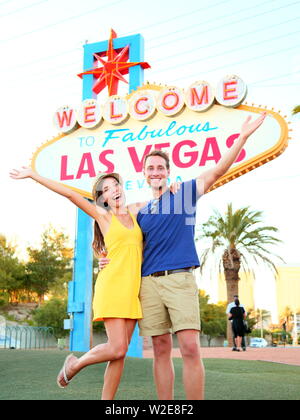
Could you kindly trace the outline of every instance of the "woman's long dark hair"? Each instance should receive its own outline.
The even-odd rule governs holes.
[[[102,254],[106,253],[106,251],[104,239],[102,232],[97,221],[94,221],[94,237],[92,245],[95,254],[97,258],[98,257],[105,256]]]
[[[116,173],[109,173],[107,174],[101,174],[97,179],[93,187],[92,193],[95,204],[100,206],[108,210],[109,210],[107,203],[103,203],[100,199],[103,193],[102,186],[104,179],[111,177],[117,180],[118,183],[121,183],[121,177]],[[94,251],[97,257],[101,257],[101,254],[107,253],[103,234],[97,221],[95,219],[94,224],[94,237],[92,245]]]

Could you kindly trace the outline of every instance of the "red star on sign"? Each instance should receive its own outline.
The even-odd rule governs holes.
[[[93,87],[93,92],[98,94],[107,86],[108,88],[109,96],[117,94],[119,80],[127,83],[129,82],[122,76],[129,73],[129,68],[134,66],[139,65],[144,69],[150,68],[149,64],[145,62],[127,62],[129,58],[129,45],[124,48],[118,53],[113,47],[113,39],[118,37],[115,31],[111,30],[108,49],[106,53],[107,61],[106,61],[98,54],[93,54],[97,61],[101,63],[104,67],[93,68],[77,75],[82,78],[85,74],[93,74],[97,79]]]

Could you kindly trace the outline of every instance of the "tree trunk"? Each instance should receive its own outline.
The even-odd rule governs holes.
[[[228,304],[234,300],[234,296],[239,294],[238,293],[239,272],[240,266],[240,253],[234,248],[230,249],[226,249],[222,257],[224,270],[225,278],[227,289],[227,298]],[[232,322],[228,321],[227,326],[227,335],[228,345],[233,347],[233,337],[231,323]]]

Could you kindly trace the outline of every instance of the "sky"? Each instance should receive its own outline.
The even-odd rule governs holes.
[[[299,224],[300,204],[299,195],[300,117],[292,116],[291,111],[300,101],[300,1],[286,0],[254,0],[250,3],[233,0],[164,0],[139,1],[135,0],[6,0],[0,0],[0,47],[1,51],[0,86],[1,98],[0,105],[1,127],[0,180],[2,189],[0,231],[18,246],[21,256],[28,245],[36,245],[43,230],[49,223],[68,234],[74,241],[76,208],[64,198],[51,193],[30,180],[18,181],[11,180],[8,175],[10,169],[29,165],[32,155],[39,146],[57,134],[52,119],[54,111],[65,103],[77,107],[81,100],[82,82],[76,75],[82,70],[83,44],[107,40],[112,27],[119,37],[141,33],[145,41],[145,59],[152,67],[145,72],[145,81],[187,88],[196,80],[206,80],[213,86],[227,74],[238,74],[248,86],[247,104],[262,105],[280,112],[291,124],[289,147],[278,159],[204,196],[199,204],[197,224],[205,223],[215,207],[222,212],[230,201],[235,208],[249,205],[253,209],[263,211],[266,224],[277,226],[283,243],[277,251],[289,265],[299,265]]]

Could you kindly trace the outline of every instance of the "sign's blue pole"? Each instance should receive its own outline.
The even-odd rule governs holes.
[[[73,275],[73,281],[69,283],[69,293],[68,312],[72,314],[72,322],[70,334],[70,350],[85,352],[90,349],[91,337],[91,315],[92,293],[92,279],[93,255],[91,246],[93,235],[93,220],[81,210],[77,208],[77,218],[76,223],[77,225],[75,243],[75,253]]]
[[[77,209],[77,225],[75,243],[75,252],[73,276],[73,281],[69,283],[69,292],[68,311],[71,315],[70,350],[86,352],[90,349],[91,337],[92,295],[93,257],[92,249],[93,229],[93,220],[81,210]],[[129,62],[140,62],[144,61],[144,44],[142,36],[138,35],[114,39],[114,49],[123,48],[129,45]],[[84,71],[93,68],[94,58],[93,53],[107,52],[108,46],[108,41],[84,45]],[[129,68],[129,92],[137,89],[143,82],[143,69],[139,66]],[[134,357],[142,357],[142,339],[139,335],[138,330],[136,326],[127,355]],[[93,82],[93,75],[83,75],[83,89],[82,100],[94,97],[92,90]]]
[[[89,350],[91,346],[91,330],[92,304],[93,254],[92,250],[93,230],[93,219],[79,208],[77,210],[74,259],[73,280],[69,285],[68,307],[68,311],[71,315],[72,321],[70,335],[70,350],[85,352]],[[84,77],[83,83],[82,100],[91,98],[92,94],[93,75],[88,75]],[[84,54],[84,68],[89,68],[93,67],[93,56]]]

